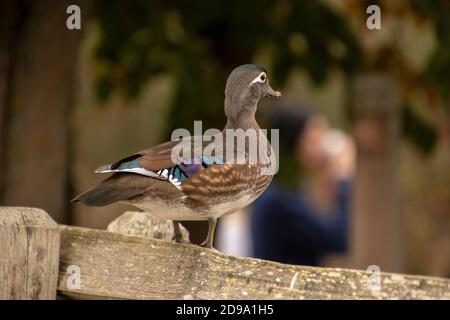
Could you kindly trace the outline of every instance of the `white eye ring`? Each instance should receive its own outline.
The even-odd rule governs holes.
[[[261,83],[265,83],[267,79],[267,76],[265,72],[263,72],[259,74],[251,83],[251,85],[258,82]]]

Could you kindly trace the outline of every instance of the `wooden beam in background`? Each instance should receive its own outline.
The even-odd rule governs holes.
[[[352,89],[353,131],[357,148],[357,172],[353,187],[353,203],[351,223],[351,244],[353,260],[352,268],[364,269],[371,265],[378,265],[383,271],[398,272],[402,270],[403,260],[401,246],[401,226],[398,187],[398,151],[400,147],[399,130],[400,93],[395,78],[388,74],[370,73],[358,76],[354,79]]]

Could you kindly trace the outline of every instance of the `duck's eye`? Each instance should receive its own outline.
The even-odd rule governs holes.
[[[265,73],[266,72],[263,72],[255,78],[250,84],[251,85],[253,85],[255,83],[265,83],[267,79],[267,77]]]

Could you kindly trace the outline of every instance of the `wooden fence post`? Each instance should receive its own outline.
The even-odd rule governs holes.
[[[353,113],[353,131],[356,142],[358,155],[357,166],[357,173],[354,186],[352,221],[352,247],[354,263],[353,268],[365,269],[370,265],[378,265],[383,271],[398,272],[402,270],[401,229],[397,177],[398,173],[399,127],[399,114],[401,102],[398,85],[393,77],[388,74],[369,73],[356,77],[353,83],[352,101]]]
[[[0,299],[55,299],[58,275],[60,236],[58,226],[45,211],[36,208],[16,207],[0,207]]]

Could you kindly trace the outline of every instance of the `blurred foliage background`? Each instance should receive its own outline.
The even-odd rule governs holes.
[[[213,126],[218,128],[222,117],[210,106],[220,104],[223,98],[223,80],[236,65],[257,59],[271,70],[271,79],[275,86],[284,86],[294,70],[299,69],[307,73],[315,85],[322,85],[331,72],[338,70],[350,77],[355,71],[386,70],[398,75],[401,79],[406,98],[418,89],[424,90],[433,106],[440,98],[444,107],[448,109],[448,96],[450,65],[449,1],[401,1],[396,4],[383,3],[383,20],[387,21],[381,35],[371,35],[367,28],[351,28],[356,25],[364,25],[366,7],[371,4],[382,4],[376,1],[346,1],[345,5],[334,1],[252,1],[243,3],[237,0],[227,2],[226,6],[219,2],[192,1],[155,2],[143,1],[95,1],[94,15],[98,17],[98,24],[101,37],[96,51],[97,65],[97,95],[104,99],[116,88],[128,97],[135,97],[142,85],[148,78],[163,73],[170,73],[176,80],[175,98],[172,103],[171,126],[175,128],[191,124],[195,118],[210,120]],[[410,102],[406,99],[403,114],[405,136],[411,139],[423,152],[431,152],[436,137],[433,128],[411,109]],[[434,41],[434,47],[410,48],[404,44],[404,32],[430,31],[428,41]],[[429,50],[425,55],[417,51]],[[407,30],[413,26],[418,30]]]
[[[230,71],[239,64],[258,63],[268,68],[272,86],[295,98],[310,102],[328,117],[333,126],[352,132],[352,124],[357,114],[350,100],[354,78],[362,74],[386,74],[394,78],[398,87],[401,103],[396,117],[403,139],[396,142],[399,214],[402,221],[396,230],[403,242],[401,271],[446,276],[450,275],[450,149],[449,145],[450,33],[450,1],[401,0],[397,1],[324,0],[318,1],[278,0],[230,1],[149,1],[141,0],[49,1],[5,1],[0,4],[0,198],[2,204],[39,206],[49,211],[58,221],[101,228],[125,209],[120,204],[107,208],[88,208],[68,205],[70,197],[101,180],[91,172],[99,165],[168,139],[173,129],[181,127],[192,129],[194,120],[203,120],[204,129],[211,127],[220,128],[225,124],[222,107],[225,81]],[[82,14],[82,31],[65,29],[66,7],[70,4],[79,4]],[[382,27],[379,31],[366,29],[366,8],[372,4],[380,5]]]
[[[321,2],[275,1],[243,1],[231,0],[224,4],[217,1],[170,1],[166,2],[132,1],[96,1],[94,11],[101,36],[96,50],[97,66],[97,92],[99,97],[105,98],[116,88],[129,97],[135,97],[142,85],[149,77],[168,72],[176,79],[174,99],[171,106],[170,125],[174,128],[190,125],[194,119],[207,119],[214,128],[223,125],[223,117],[213,106],[222,104],[225,79],[233,68],[245,61],[253,61],[256,57],[271,70],[272,83],[276,86],[284,86],[293,68],[303,68],[317,84],[322,84],[331,68],[338,68],[349,74],[359,66],[362,57],[358,43],[346,19]],[[123,12],[129,13],[123,17]]]

